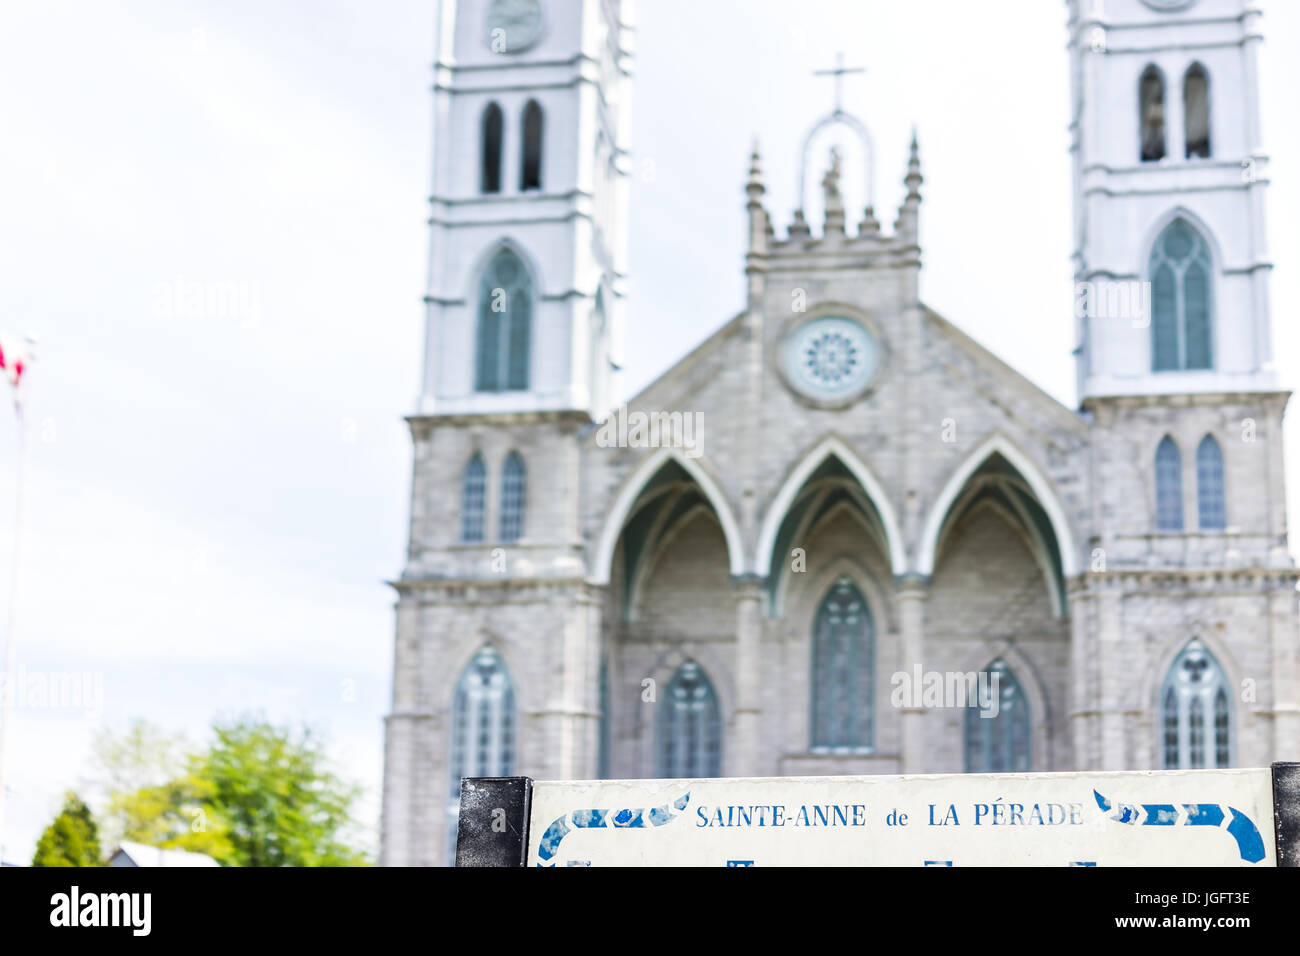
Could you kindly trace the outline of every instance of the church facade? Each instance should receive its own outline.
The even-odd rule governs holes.
[[[890,225],[843,205],[841,156],[823,157],[819,217],[798,211],[780,228],[769,210],[757,151],[744,187],[746,308],[638,395],[615,407],[611,392],[625,301],[632,25],[630,0],[441,0],[424,389],[409,423],[415,449],[409,551],[397,588],[393,702],[386,726],[381,863],[440,866],[451,858],[460,777],[524,774],[541,779],[925,773],[1250,766],[1300,757],[1300,643],[1295,566],[1288,549],[1281,427],[1288,397],[1273,374],[1264,216],[1268,158],[1259,151],[1258,12],[1243,0],[1069,0],[1076,290],[1051,311],[1077,327],[1078,407],[1064,407],[920,301],[922,166],[915,139],[905,166],[906,197]],[[838,108],[823,121],[859,135],[862,124]]]

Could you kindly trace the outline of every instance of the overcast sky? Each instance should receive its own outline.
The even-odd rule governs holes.
[[[34,442],[19,628],[20,664],[29,671],[102,674],[103,703],[92,712],[19,708],[10,736],[8,858],[25,862],[65,789],[84,784],[93,731],[143,717],[199,740],[213,716],[259,708],[275,719],[306,719],[326,732],[344,769],[368,787],[365,814],[376,844],[383,730],[391,679],[393,593],[382,583],[401,572],[411,463],[405,422],[419,385],[435,6],[432,0],[125,0],[7,0],[0,20],[0,330],[40,334],[28,399]],[[647,383],[743,307],[744,177],[754,136],[763,144],[771,213],[782,231],[795,204],[799,140],[831,101],[830,83],[810,72],[833,65],[836,50],[870,72],[846,82],[846,105],[870,126],[877,146],[876,215],[889,229],[897,211],[911,125],[918,126],[924,169],[922,298],[1052,394],[1073,407],[1066,5],[1054,0],[641,0],[638,17],[626,395]],[[1284,318],[1300,314],[1296,214],[1300,192],[1300,125],[1294,121],[1294,91],[1300,88],[1300,3],[1264,0],[1264,146],[1273,157],[1270,203],[1277,352],[1285,384],[1293,385],[1297,335]],[[0,566],[8,582],[16,431],[7,402],[0,406]],[[1292,515],[1296,511],[1297,428],[1289,427]]]

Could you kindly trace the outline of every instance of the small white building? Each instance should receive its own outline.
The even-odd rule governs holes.
[[[220,865],[216,860],[208,855],[175,849],[165,849],[134,842],[122,841],[109,858],[108,866],[115,867],[216,867]]]

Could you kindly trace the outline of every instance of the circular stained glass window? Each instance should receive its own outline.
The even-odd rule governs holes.
[[[851,398],[865,387],[876,370],[879,360],[879,346],[875,339],[857,322],[841,317],[824,317],[813,320],[800,328],[787,340],[784,358],[786,375],[793,386],[807,397],[824,402],[834,402]]]

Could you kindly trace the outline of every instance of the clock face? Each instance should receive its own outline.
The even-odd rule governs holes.
[[[787,339],[784,349],[784,369],[788,380],[795,389],[810,399],[825,403],[847,401],[863,391],[872,379],[880,361],[880,346],[873,336],[857,322],[842,317],[822,317],[809,322],[798,329]]]
[[[493,0],[488,12],[487,22],[489,47],[493,52],[506,54],[521,52],[536,42],[542,30],[542,12],[540,0]]]

